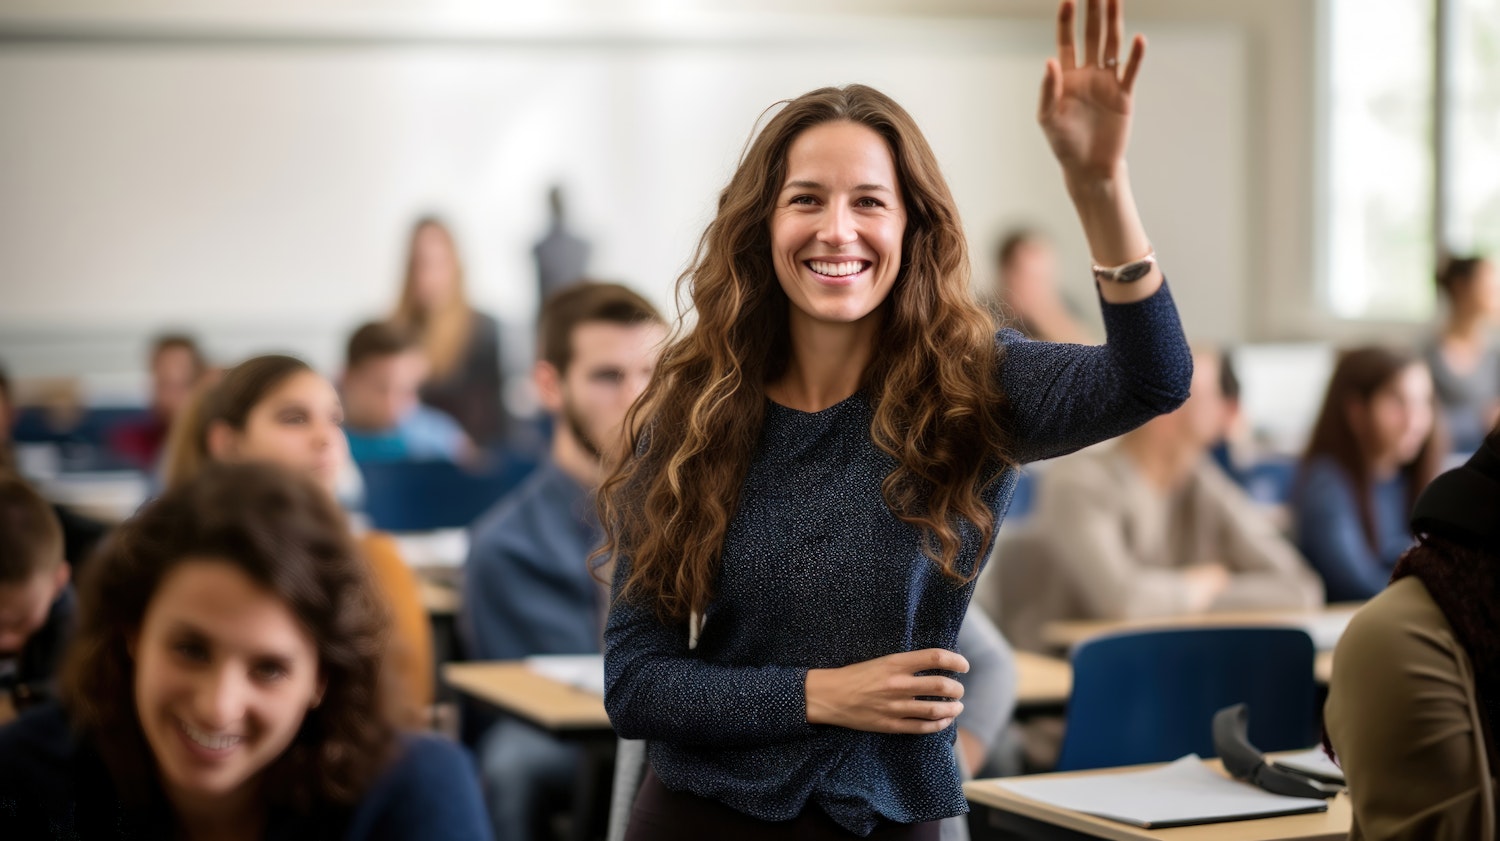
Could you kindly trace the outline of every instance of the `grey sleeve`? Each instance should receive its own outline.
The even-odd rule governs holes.
[[[957,721],[957,725],[980,739],[987,750],[991,748],[1012,717],[1017,699],[1017,677],[1014,651],[982,608],[971,603],[958,634],[958,651],[969,661],[970,671],[958,677],[965,689],[964,708]]]

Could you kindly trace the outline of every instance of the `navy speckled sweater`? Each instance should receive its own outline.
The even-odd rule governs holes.
[[[889,512],[879,488],[896,463],[870,439],[872,409],[862,393],[819,412],[807,414],[772,403],[724,545],[720,580],[696,649],[689,651],[687,626],[663,626],[648,606],[616,601],[606,627],[606,707],[620,736],[650,739],[650,763],[666,787],[708,797],[766,821],[790,820],[811,801],[856,835],[868,835],[880,819],[912,824],[962,813],[967,809],[953,752],[954,729],[931,735],[886,735],[807,723],[804,680],[808,669],[838,667],[902,651],[953,647],[974,586],[955,587],[920,550],[919,533]],[[1139,304],[1102,305],[1109,343],[1096,347],[1029,342],[1010,330],[996,336],[1004,354],[999,378],[1009,401],[1013,455],[1021,462],[1050,458],[1120,434],[1181,403],[1187,394],[1192,362],[1170,293],[1164,289]],[[1009,505],[1017,476],[1011,468],[984,495],[999,522]],[[964,523],[962,559],[986,558],[977,529]],[[617,589],[629,566],[623,558],[615,569]]]

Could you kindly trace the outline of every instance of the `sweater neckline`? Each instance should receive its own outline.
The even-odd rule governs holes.
[[[768,405],[771,409],[792,418],[816,418],[832,414],[864,395],[862,388],[840,401],[822,409],[810,412],[797,409],[781,404],[768,396],[765,398]]]

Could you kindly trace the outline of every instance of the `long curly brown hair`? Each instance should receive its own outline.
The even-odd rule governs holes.
[[[320,704],[308,713],[289,748],[262,771],[268,803],[302,813],[353,806],[392,753],[395,735],[390,702],[378,677],[389,624],[367,568],[353,544],[342,512],[323,489],[280,468],[264,464],[208,465],[193,479],[171,489],[119,528],[84,570],[79,597],[80,624],[62,670],[62,698],[77,729],[97,747],[123,797],[142,804],[154,789],[155,763],[140,724],[134,693],[135,672],[127,641],[140,628],[152,598],[169,573],[185,560],[207,557],[227,562],[282,599],[315,641],[320,674],[327,686]]]
[[[986,546],[995,522],[980,494],[1010,462],[1002,416],[1006,403],[997,381],[999,358],[992,318],[973,295],[966,242],[955,204],[931,148],[908,113],[888,97],[866,85],[818,89],[785,103],[747,147],[688,268],[678,280],[679,300],[687,294],[697,321],[689,328],[684,314],[674,339],[661,356],[652,383],[629,413],[633,456],[621,462],[602,486],[598,502],[606,534],[605,557],[628,557],[631,566],[621,596],[653,605],[663,622],[703,614],[713,597],[721,549],[762,430],[767,402],[765,386],[784,374],[790,360],[789,304],[772,264],[769,220],[785,181],[788,149],[801,132],[822,124],[845,121],[867,126],[887,141],[908,215],[900,273],[884,304],[881,333],[860,387],[873,408],[871,438],[898,463],[882,484],[883,500],[894,514],[923,533],[923,552],[956,581],[968,581],[979,564],[960,564],[960,520],[976,526]]]

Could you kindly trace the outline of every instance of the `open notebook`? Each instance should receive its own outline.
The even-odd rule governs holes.
[[[1229,778],[1208,768],[1197,755],[1189,755],[1165,766],[1149,770],[1077,776],[1022,778],[992,781],[992,785],[1046,804],[1148,829],[1164,828],[1327,811],[1327,804],[1324,800],[1281,796]]]

